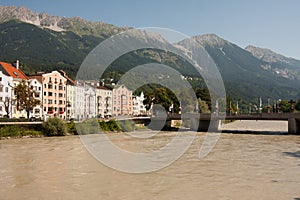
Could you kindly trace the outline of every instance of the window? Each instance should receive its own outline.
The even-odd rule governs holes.
[[[5,89],[5,93],[6,91],[8,94],[8,90],[9,90],[7,86]]]
[[[52,96],[54,94],[52,92],[48,92],[48,96]]]
[[[47,88],[47,86],[48,85],[44,84],[44,88]]]
[[[59,97],[63,97],[63,94],[61,93],[59,93]]]
[[[3,92],[3,86],[0,85],[0,92]]]
[[[0,106],[0,111],[2,111],[2,106]]]
[[[48,93],[44,92],[44,96],[46,96],[46,94]]]
[[[0,77],[0,81],[2,81],[2,77]]]
[[[52,104],[53,101],[50,99],[48,100],[48,104]]]
[[[59,90],[63,90],[63,86],[59,85]]]
[[[4,101],[3,100],[1,96],[0,98],[0,102]]]
[[[53,88],[52,84],[48,84],[48,88],[51,89]]]
[[[59,100],[59,105],[60,105],[64,102],[62,100]]]

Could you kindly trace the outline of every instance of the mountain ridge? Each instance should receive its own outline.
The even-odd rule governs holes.
[[[54,30],[30,23],[28,21],[33,22],[36,17],[37,13],[31,12],[27,8],[23,13],[23,21],[10,19],[17,14],[10,14],[6,10],[6,19],[4,14],[0,12],[0,31],[1,35],[0,40],[0,60],[8,62],[12,62],[17,59],[24,63],[22,67],[25,72],[30,73],[38,71],[64,69],[71,77],[75,77],[78,69],[87,54],[101,42],[114,34],[114,30],[121,31],[127,29],[104,24],[97,34],[93,33],[89,27],[89,23],[82,19],[77,19],[78,24],[73,23],[71,28],[60,30]],[[191,39],[196,41],[202,45],[215,62],[222,76],[229,95],[236,98],[247,99],[252,99],[258,96],[275,98],[279,98],[284,95],[288,98],[300,97],[300,61],[293,59],[292,65],[282,60],[267,60],[261,59],[262,54],[271,53],[268,51],[262,51],[262,53],[257,53],[260,49],[243,48],[214,34],[205,34],[192,37]],[[145,48],[145,50],[132,52],[117,60],[112,65],[112,69],[116,71],[108,75],[115,78],[119,77],[128,70],[135,66],[151,62],[155,62],[169,65],[178,70],[185,76],[193,77],[194,72],[186,61],[177,59],[176,55],[169,54],[163,51],[153,51]],[[163,38],[157,35],[150,35],[149,42],[153,41],[162,43],[165,42]],[[40,17],[47,20],[47,14],[42,13]],[[55,26],[55,20],[48,24]],[[11,8],[14,12],[19,9],[15,8]],[[180,48],[178,43],[173,47]],[[21,11],[19,18],[22,18]]]

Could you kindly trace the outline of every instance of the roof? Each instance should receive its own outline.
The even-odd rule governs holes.
[[[101,86],[97,86],[97,89],[108,90],[112,90],[108,88],[109,87]]]
[[[43,79],[42,75],[31,75],[27,77],[30,79],[36,79],[41,83],[43,83]]]
[[[16,78],[24,80],[28,80],[28,77],[20,70],[16,68],[11,64],[10,63],[0,62],[0,67],[1,71],[2,71],[8,75],[14,78]]]
[[[75,81],[70,78],[65,71],[61,70],[57,71],[64,77],[67,79],[67,84],[74,85],[75,85]]]

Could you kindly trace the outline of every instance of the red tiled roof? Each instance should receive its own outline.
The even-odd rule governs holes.
[[[14,78],[18,78],[24,80],[28,80],[28,78],[22,71],[15,68],[12,64],[3,62],[0,62],[1,67],[3,68],[8,75],[13,77]]]

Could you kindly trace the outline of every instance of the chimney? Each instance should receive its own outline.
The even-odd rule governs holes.
[[[20,70],[19,69],[19,60],[16,60],[16,69]]]

